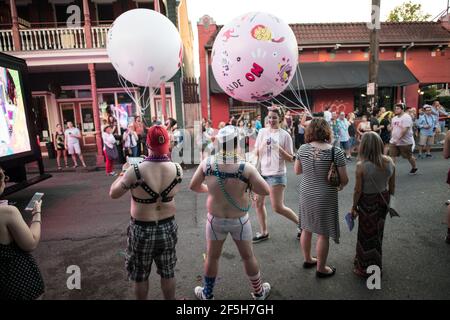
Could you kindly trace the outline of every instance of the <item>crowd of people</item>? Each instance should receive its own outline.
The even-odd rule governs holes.
[[[395,156],[401,154],[411,161],[412,148],[413,124],[407,119],[404,105],[398,104],[394,112],[395,116],[383,117],[380,122],[376,117],[386,112],[382,110],[373,113],[371,118],[364,120],[351,132],[347,133],[351,123],[355,125],[353,116],[340,114],[338,118],[332,113],[329,121],[324,117],[292,119],[291,125],[303,130],[286,130],[284,124],[289,123],[279,107],[270,108],[265,125],[256,129],[258,119],[246,128],[255,128],[256,134],[253,152],[258,160],[254,166],[245,155],[249,143],[241,133],[245,128],[240,119],[232,118],[228,124],[221,124],[218,132],[214,133],[210,122],[204,121],[203,136],[212,139],[201,145],[215,144],[214,153],[204,155],[188,187],[193,191],[207,194],[207,213],[205,231],[207,252],[205,256],[203,285],[195,287],[194,294],[200,300],[213,299],[222,247],[229,233],[232,237],[241,256],[245,271],[248,277],[254,299],[265,299],[270,295],[271,285],[262,280],[261,270],[252,248],[252,244],[268,240],[267,213],[264,202],[265,197],[270,196],[272,211],[290,220],[298,226],[298,236],[305,269],[315,268],[317,278],[327,278],[336,274],[336,268],[327,263],[330,238],[338,244],[340,237],[338,203],[338,192],[345,188],[349,180],[346,168],[349,157],[347,150],[352,148],[354,141],[358,141],[358,156],[351,219],[358,220],[358,231],[353,272],[360,277],[368,277],[367,267],[375,265],[382,269],[382,245],[385,219],[388,213],[393,216],[395,211],[390,206],[390,198],[395,194]],[[132,205],[130,231],[139,223],[139,232],[129,232],[126,264],[130,279],[139,279],[135,286],[138,298],[146,298],[151,261],[155,261],[162,279],[173,279],[176,260],[176,241],[175,206],[170,206],[170,215],[164,211],[164,196],[172,200],[178,190],[178,176],[173,168],[166,170],[150,170],[161,166],[160,160],[166,162],[168,167],[173,166],[169,157],[149,145],[151,157],[143,165],[135,165],[133,169],[124,167],[123,178],[116,180],[111,188],[111,197],[116,198],[130,190],[135,201],[142,203],[136,196],[151,195],[148,206],[139,217],[134,211],[138,206]],[[300,175],[299,204],[297,214],[284,204],[284,193],[287,186],[286,162],[294,162],[295,174]],[[254,202],[260,230],[254,237],[248,213]],[[143,186],[139,173],[147,166],[149,186]],[[159,135],[164,135],[164,139],[148,136],[148,141],[167,143],[167,135],[161,128]],[[315,256],[310,252],[313,234],[318,236]],[[172,289],[169,295],[162,280],[162,290],[166,298],[174,298],[176,292]],[[138,244],[144,241],[146,236],[153,240],[148,250]],[[450,158],[450,135],[447,135],[445,156]],[[302,135],[303,140],[294,151],[295,134]],[[169,185],[170,192],[156,193],[151,190],[161,190]],[[392,157],[385,154],[387,140],[391,144],[388,151]],[[333,170],[338,178],[337,183],[330,177]],[[162,202],[152,202],[160,196]],[[448,228],[447,243],[450,237]]]
[[[336,268],[328,263],[329,239],[338,244],[340,239],[338,193],[346,187],[349,181],[346,167],[357,145],[356,177],[350,219],[359,221],[353,271],[359,277],[368,277],[367,267],[375,265],[382,269],[382,248],[384,225],[387,214],[395,215],[389,199],[395,194],[395,157],[402,155],[412,164],[411,174],[418,172],[412,152],[415,145],[414,130],[420,130],[419,146],[429,155],[428,147],[441,122],[433,114],[433,110],[439,110],[437,106],[425,106],[422,113],[415,120],[403,104],[397,104],[393,114],[382,109],[373,111],[370,117],[364,117],[357,125],[353,114],[336,114],[326,110],[321,117],[311,117],[306,113],[300,117],[285,114],[279,106],[271,107],[263,124],[259,118],[247,123],[233,117],[228,124],[222,124],[216,134],[208,121],[204,122],[201,145],[215,144],[212,154],[205,154],[188,187],[194,192],[207,194],[205,235],[207,251],[204,264],[203,285],[194,288],[194,295],[201,300],[213,299],[222,247],[229,233],[233,238],[247,274],[254,299],[263,300],[269,296],[272,285],[262,280],[261,269],[253,251],[253,243],[270,240],[264,198],[269,197],[273,212],[290,220],[297,226],[300,253],[304,259],[303,268],[316,270],[316,278],[329,278],[336,274]],[[153,260],[161,279],[161,288],[165,299],[176,299],[175,268],[177,262],[176,247],[178,239],[178,228],[175,217],[177,211],[174,199],[180,190],[183,171],[179,164],[173,162],[170,155],[173,139],[171,135],[177,123],[170,119],[163,125],[157,122],[145,129],[137,117],[123,137],[126,148],[130,148],[130,155],[139,155],[143,150],[139,146],[145,138],[146,157],[141,163],[132,165],[125,163],[121,172],[110,188],[110,198],[117,199],[130,192],[132,197],[125,263],[129,279],[134,282],[136,299],[146,299],[149,291],[149,277]],[[42,295],[44,287],[41,275],[30,253],[39,243],[41,219],[41,201],[33,208],[31,226],[27,226],[17,208],[6,204],[0,205],[0,283],[7,284],[0,288],[0,298],[36,299]],[[284,195],[287,185],[287,163],[294,163],[294,172],[300,176],[297,213],[284,204]],[[103,140],[107,148],[115,144],[114,127],[105,123]],[[253,203],[256,210],[260,231],[253,236],[249,213]],[[73,133],[65,135],[65,144],[71,144],[72,155],[79,154],[74,143],[79,134],[69,126]],[[450,158],[450,130],[444,140],[444,158]],[[0,168],[0,194],[8,178]],[[254,149],[249,149],[250,139],[245,133],[254,129]],[[446,242],[450,244],[450,209],[449,205]],[[312,254],[312,235],[317,235],[316,254]],[[248,149],[258,161],[252,163],[247,156]],[[450,183],[450,169],[446,183]]]
[[[145,141],[148,129],[155,125],[160,125],[163,123],[154,116],[149,126],[144,123],[141,115],[136,115],[126,128],[119,128],[118,121],[112,114],[108,114],[102,121],[101,129],[101,133],[105,163],[105,170],[107,175],[114,176],[118,176],[114,169],[114,164],[128,157],[138,157],[147,155],[147,149],[145,145]],[[77,168],[78,164],[77,157],[78,157],[83,167],[87,168],[83,155],[80,141],[82,137],[80,130],[72,124],[74,123],[68,120],[65,130],[61,124],[57,124],[53,140],[56,153],[56,157],[57,167],[60,172],[63,168],[62,163],[62,159],[64,159],[64,167],[69,169],[68,154],[72,159],[73,163],[72,168]],[[176,145],[178,140],[176,135],[177,129],[177,121],[172,118],[168,118],[164,125],[169,132],[172,145]]]

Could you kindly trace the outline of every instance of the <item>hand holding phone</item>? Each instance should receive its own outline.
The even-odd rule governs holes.
[[[41,202],[42,204],[41,198],[43,197],[44,193],[36,192],[28,204],[25,209],[27,211],[41,211]]]

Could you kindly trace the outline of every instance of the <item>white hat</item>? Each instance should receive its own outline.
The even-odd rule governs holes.
[[[220,129],[217,135],[218,142],[222,144],[232,140],[238,137],[238,130],[235,126],[229,125],[228,125],[221,129]]]

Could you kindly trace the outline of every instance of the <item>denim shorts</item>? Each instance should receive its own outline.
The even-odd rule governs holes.
[[[287,178],[286,174],[282,175],[264,176],[262,176],[264,179],[269,185],[269,186],[282,185],[286,186],[287,184]]]
[[[347,150],[351,149],[352,146],[350,141],[348,141],[342,142],[341,140],[340,144],[341,148],[345,150]]]

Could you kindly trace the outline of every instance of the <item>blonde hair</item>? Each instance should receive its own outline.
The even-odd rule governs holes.
[[[366,160],[371,162],[380,168],[384,168],[386,163],[390,158],[383,155],[383,151],[384,147],[381,137],[377,133],[373,132],[367,132],[362,135],[359,151],[359,160]]]

